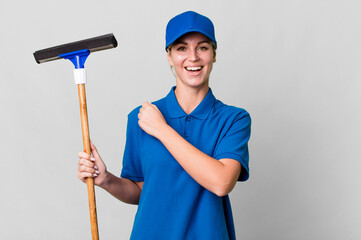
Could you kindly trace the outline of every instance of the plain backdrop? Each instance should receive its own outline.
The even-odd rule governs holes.
[[[169,19],[183,11],[194,10],[211,18],[216,28],[216,36],[219,46],[210,84],[216,97],[226,103],[244,108],[250,112],[253,121],[250,147],[250,180],[238,184],[230,195],[238,240],[302,240],[306,239],[349,240],[361,240],[361,156],[361,111],[361,2],[356,0],[298,0],[176,1],[64,0],[0,1],[0,240],[41,240],[58,239],[79,240],[91,238],[86,186],[76,178],[78,154],[82,149],[82,142],[77,90],[73,80],[73,65],[68,61],[60,60],[38,65],[31,54],[37,50],[113,32],[120,44],[117,48],[91,54],[86,63],[88,78],[87,91],[90,131],[91,136],[111,172],[120,175],[125,140],[126,116],[131,110],[145,101],[154,101],[166,95],[175,82],[167,61],[164,45],[165,28]],[[100,239],[129,239],[136,207],[120,202],[101,189],[96,189]]]

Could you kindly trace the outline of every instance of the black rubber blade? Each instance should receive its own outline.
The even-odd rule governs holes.
[[[111,48],[114,48],[118,45],[114,35],[112,34],[108,34],[96,37],[78,41],[53,47],[36,51],[34,54],[35,59],[37,63],[41,63],[54,60],[60,59],[59,55],[76,51],[80,50],[87,49],[91,52],[99,51]]]

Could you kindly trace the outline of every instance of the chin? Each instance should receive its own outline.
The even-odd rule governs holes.
[[[208,87],[208,81],[190,81],[186,83],[188,84],[187,85],[194,88],[200,88],[205,86],[206,84]]]
[[[177,79],[177,82],[182,85],[194,88],[200,88],[205,86],[203,85],[207,85],[208,87],[208,79],[204,79],[204,78],[197,76],[199,77],[191,77],[187,76],[189,77],[181,78]]]

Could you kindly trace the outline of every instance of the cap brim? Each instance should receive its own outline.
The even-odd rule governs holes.
[[[170,41],[169,42],[166,46],[165,50],[167,50],[170,45],[172,44],[178,39],[188,33],[195,32],[196,32],[200,33],[204,35],[208,38],[217,46],[217,43],[214,38],[213,40],[208,34],[201,30],[195,29],[187,29],[187,30],[180,33]]]

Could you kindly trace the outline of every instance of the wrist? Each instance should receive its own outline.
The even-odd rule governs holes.
[[[165,139],[166,140],[169,135],[170,131],[171,131],[174,129],[172,128],[167,124],[164,124],[162,128],[159,131],[157,139],[158,138],[162,143]]]
[[[106,190],[107,189],[108,189],[111,184],[112,180],[111,174],[110,173],[106,171],[104,174],[103,181],[99,184],[99,188],[100,187]]]

